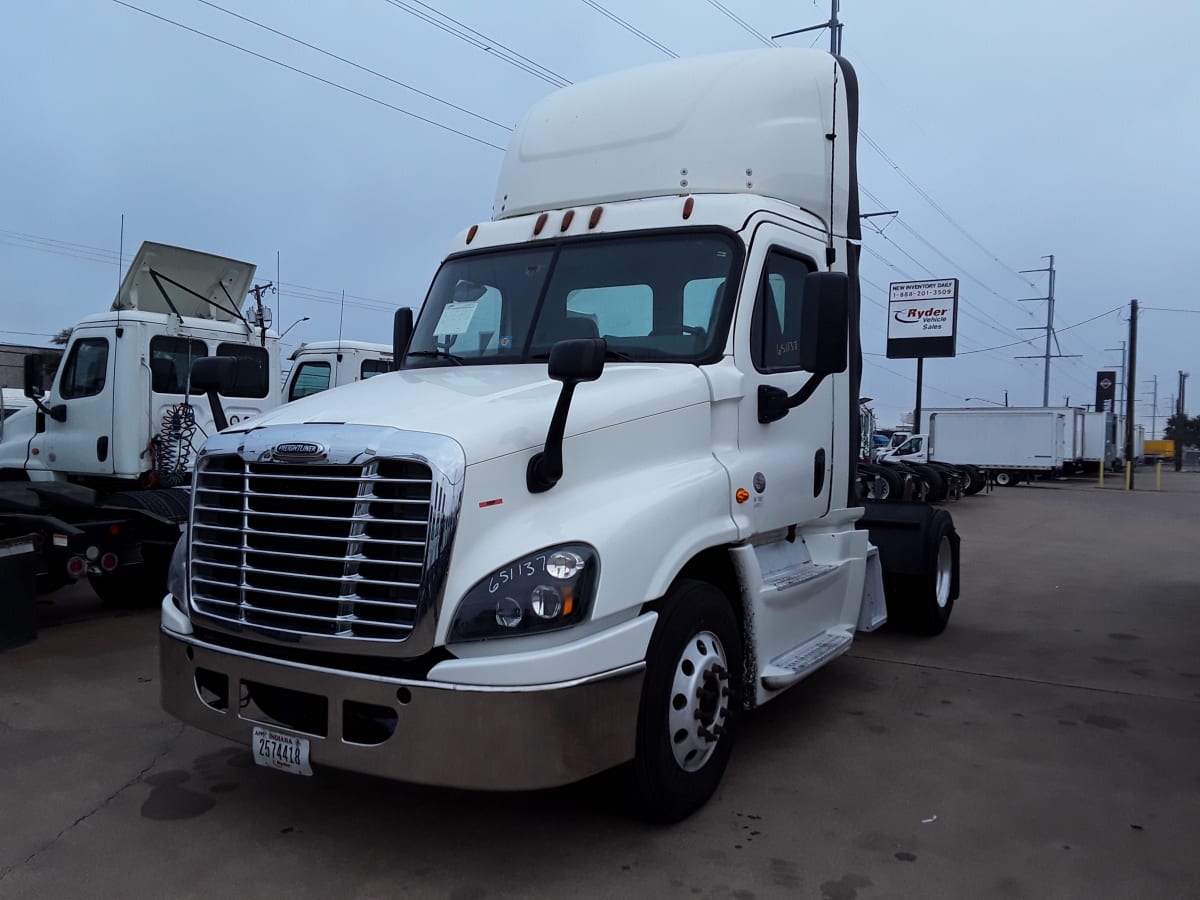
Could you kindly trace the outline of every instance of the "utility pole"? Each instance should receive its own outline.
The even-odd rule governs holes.
[[[1054,358],[1078,357],[1078,354],[1062,355],[1054,329],[1055,286],[1056,272],[1054,264],[1054,254],[1042,257],[1049,260],[1048,266],[1040,269],[1021,270],[1022,273],[1048,272],[1048,292],[1046,297],[1032,298],[1022,298],[1020,302],[1047,301],[1047,325],[1025,327],[1017,330],[1045,330],[1045,349],[1043,354],[1035,356],[1022,356],[1017,359],[1034,359],[1039,358],[1044,359],[1043,407],[1049,407],[1050,383],[1050,361]],[[1052,340],[1059,353],[1052,353]]]
[[[1151,434],[1152,438],[1157,438],[1157,430],[1156,425],[1158,413],[1157,406],[1158,387],[1157,374],[1152,377],[1153,390],[1152,393],[1152,423]]]
[[[1131,463],[1134,455],[1134,429],[1135,407],[1134,387],[1136,379],[1137,328],[1138,301],[1134,298],[1130,303],[1130,319],[1128,343],[1128,376],[1126,380],[1126,402],[1124,459],[1129,467],[1128,484],[1132,490],[1134,479],[1134,470]]]
[[[1119,365],[1120,377],[1117,383],[1116,397],[1123,398],[1123,390],[1125,382],[1126,354],[1127,341],[1120,341],[1121,345],[1119,349],[1121,356],[1121,361]],[[1119,348],[1106,348],[1105,352],[1117,352]],[[1125,400],[1121,399],[1122,411],[1127,415],[1127,411],[1123,407]]]
[[[772,42],[780,38],[813,31],[828,28],[830,33],[830,54],[840,55],[842,42],[842,24],[838,18],[840,7],[840,0],[831,0],[831,14],[827,22],[816,25],[771,35]]]
[[[1176,422],[1175,435],[1174,468],[1177,472],[1182,471],[1183,455],[1183,442],[1179,436],[1186,419],[1186,380],[1190,374],[1179,369],[1179,381],[1175,407]]]

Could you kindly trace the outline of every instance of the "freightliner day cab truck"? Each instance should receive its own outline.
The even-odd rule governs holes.
[[[289,356],[292,366],[285,383],[283,397],[286,403],[335,387],[367,379],[392,370],[393,347],[388,344],[350,340],[333,340],[303,343]]]
[[[0,449],[0,521],[16,531],[41,535],[42,558],[39,585],[44,592],[87,576],[103,601],[118,605],[158,604],[166,584],[167,564],[187,517],[192,462],[202,441],[227,422],[214,420],[209,399],[188,389],[189,370],[194,359],[213,354],[236,360],[236,378],[226,387],[224,413],[234,424],[279,404],[278,336],[248,320],[240,308],[255,272],[254,265],[193,250],[144,242],[125,275],[109,311],[85,317],[74,329],[52,386],[46,391],[40,356],[27,355],[24,392],[33,404],[4,420]]]
[[[892,618],[929,634],[944,629],[958,591],[958,539],[948,513],[915,503],[860,504],[857,487],[859,347],[855,75],[846,61],[814,51],[776,49],[673,61],[566,88],[537,104],[515,130],[502,167],[492,219],[462,231],[435,276],[416,323],[399,311],[395,338],[397,371],[297,401],[207,440],[198,458],[188,538],[176,552],[161,627],[162,702],[179,719],[248,745],[263,765],[306,775],[321,764],[421,783],[497,790],[542,789],[624,764],[643,813],[656,820],[679,820],[707,800],[726,768],[742,713],[770,700],[846,650],[856,634]],[[193,374],[207,388],[222,384],[219,361],[207,360]]]

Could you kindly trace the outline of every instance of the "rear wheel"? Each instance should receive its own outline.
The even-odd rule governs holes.
[[[916,465],[914,467],[925,481],[928,487],[925,499],[930,502],[940,502],[946,499],[948,491],[948,487],[945,479],[937,469],[927,465]]]
[[[667,594],[647,654],[647,665],[638,717],[635,757],[631,767],[635,801],[642,815],[653,822],[676,822],[691,814],[710,798],[720,781],[732,751],[741,704],[742,648],[740,629],[728,599],[718,588],[704,582],[680,579]]]
[[[964,486],[964,494],[972,496],[982,491],[986,485],[986,476],[978,467],[970,465],[965,465],[960,468],[967,473],[969,484]]]
[[[895,625],[914,632],[931,636],[939,634],[946,628],[954,605],[956,538],[950,516],[943,510],[937,510],[931,520],[927,539],[930,550],[924,571],[919,574],[885,574],[885,591],[889,620]]]
[[[1019,479],[1015,474],[1005,470],[998,470],[993,473],[993,479],[996,485],[1003,487],[1013,486],[1018,483]]]

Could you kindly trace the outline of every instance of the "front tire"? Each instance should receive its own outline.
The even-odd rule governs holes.
[[[741,631],[726,594],[708,583],[683,579],[673,585],[664,600],[647,655],[647,666],[639,709],[635,756],[632,766],[633,791],[639,812],[648,820],[663,823],[680,821],[709,800],[721,779],[732,752],[742,701],[743,656]]]

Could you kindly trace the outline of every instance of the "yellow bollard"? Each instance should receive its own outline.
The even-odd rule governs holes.
[[[1126,472],[1125,473],[1125,489],[1128,491],[1132,489],[1132,465],[1131,461],[1127,461],[1125,465]]]
[[[1103,488],[1104,484],[1104,479],[1106,466],[1106,462],[1102,459],[1099,465],[1099,487]]]
[[[1161,490],[1161,482],[1162,462],[1157,460],[1156,465],[1156,491]]]

